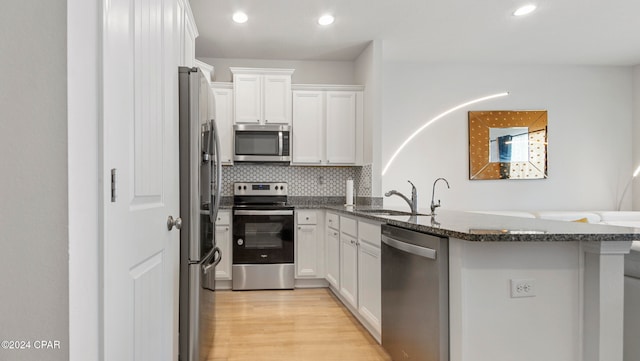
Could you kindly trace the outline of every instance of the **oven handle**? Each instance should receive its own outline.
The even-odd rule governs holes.
[[[295,211],[291,210],[235,210],[233,215],[245,215],[249,216],[260,215],[293,215]]]

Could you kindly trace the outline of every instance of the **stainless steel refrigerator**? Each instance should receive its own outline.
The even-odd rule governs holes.
[[[179,336],[179,361],[205,361],[213,346],[215,288],[215,266],[220,262],[222,255],[216,244],[215,235],[215,222],[220,203],[221,169],[218,133],[214,117],[215,109],[212,109],[212,92],[208,83],[198,68],[179,67],[179,147],[180,195],[180,212],[182,223],[180,239]]]

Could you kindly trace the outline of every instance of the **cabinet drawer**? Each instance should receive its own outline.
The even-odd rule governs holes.
[[[315,211],[296,211],[297,223],[300,225],[313,225],[317,224],[317,216]]]
[[[331,213],[327,213],[327,223],[328,227],[338,230],[340,226],[339,217],[337,214]]]
[[[358,223],[358,235],[360,240],[368,243],[376,247],[381,248],[381,226],[378,224],[373,224],[360,221]]]
[[[218,214],[216,220],[216,224],[217,226],[224,225],[229,225],[230,223],[230,212],[228,211],[218,211]]]
[[[345,217],[340,217],[340,232],[345,233],[354,237],[357,237],[358,233],[357,232],[357,221],[354,219],[349,218]]]

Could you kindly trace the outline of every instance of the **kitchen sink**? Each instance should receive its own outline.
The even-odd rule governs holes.
[[[411,212],[400,211],[396,210],[384,209],[355,209],[355,212],[357,212],[369,214],[379,216],[412,216]],[[423,214],[419,213],[416,215],[420,215],[422,216],[426,214]]]

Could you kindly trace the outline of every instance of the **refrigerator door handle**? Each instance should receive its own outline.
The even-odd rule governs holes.
[[[213,138],[213,142],[215,154],[215,164],[211,168],[212,176],[211,174],[212,180],[215,179],[215,190],[212,190],[211,197],[212,197],[211,202],[213,206],[212,212],[210,214],[210,218],[211,222],[215,224],[215,223],[220,205],[221,195],[221,185],[222,181],[221,176],[222,173],[221,168],[221,160],[219,140],[218,131],[215,119],[210,119],[211,127],[211,133],[210,134]]]
[[[205,275],[213,269],[216,265],[220,263],[222,257],[222,253],[219,247],[215,247],[211,252],[213,253],[213,260],[207,264],[203,264],[203,272]]]

